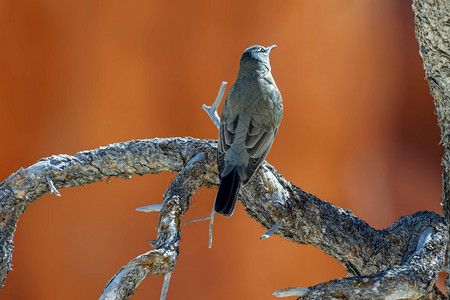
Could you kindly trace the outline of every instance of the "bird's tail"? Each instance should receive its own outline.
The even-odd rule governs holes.
[[[222,178],[219,187],[215,202],[215,207],[214,205],[215,212],[222,214],[228,217],[232,215],[235,209],[238,194],[241,183],[240,177],[238,173],[236,167],[232,171]]]

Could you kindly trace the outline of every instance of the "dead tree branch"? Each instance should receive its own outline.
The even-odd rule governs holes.
[[[450,2],[446,0],[424,0],[426,1],[413,0],[413,10],[415,14],[415,28],[416,36],[419,46],[419,52],[422,58],[426,77],[428,80],[430,92],[434,99],[435,109],[439,126],[441,130],[441,142],[444,147],[444,153],[441,161],[443,166],[442,177],[443,181],[442,194],[442,199],[443,205],[442,214],[445,219],[447,224],[450,224]],[[447,296],[450,297],[450,277],[448,277],[446,282],[447,290]],[[447,250],[447,266],[450,260],[450,250]]]
[[[205,180],[204,176],[212,171],[206,169],[206,156],[204,153],[199,153],[190,160],[186,165],[178,174],[165,194],[160,214],[159,226],[157,239],[151,243],[155,249],[139,256],[133,260],[126,266],[121,269],[110,281],[105,288],[100,299],[128,299],[134,292],[141,281],[150,274],[159,275],[173,272],[179,253],[179,242],[181,233],[180,226],[182,217],[188,209],[192,195],[204,184]],[[189,181],[189,185],[184,184]]]
[[[427,0],[425,1],[413,0],[413,8],[415,15],[415,25],[416,35],[419,45],[419,52],[422,58],[426,77],[430,87],[430,92],[434,99],[435,109],[438,119],[438,123],[441,129],[441,141],[444,146],[445,151],[442,161],[444,167],[443,172],[443,213],[446,217],[450,215],[450,127],[450,2],[445,0]]]
[[[389,228],[380,231],[374,229],[348,211],[335,206],[303,191],[286,180],[267,162],[241,191],[240,199],[249,214],[268,229],[275,224],[280,225],[274,233],[288,240],[301,244],[308,244],[318,247],[339,261],[355,277],[333,281],[309,289],[306,298],[313,299],[339,291],[344,295],[354,295],[356,282],[362,283],[357,289],[367,288],[366,294],[377,300],[383,298],[382,291],[392,291],[393,286],[400,295],[416,295],[434,294],[433,284],[444,262],[441,253],[447,244],[447,234],[442,218],[431,212],[420,212],[401,218]],[[1,278],[3,282],[10,268],[13,237],[18,219],[28,205],[43,195],[52,191],[47,176],[52,180],[55,189],[90,184],[112,176],[129,179],[132,175],[156,174],[160,172],[179,172],[164,196],[157,239],[152,244],[155,249],[134,259],[110,280],[103,293],[103,299],[127,299],[145,277],[151,274],[167,274],[173,270],[179,253],[178,244],[180,237],[180,220],[189,207],[190,200],[195,190],[204,185],[210,187],[218,184],[215,159],[216,141],[187,138],[168,138],[162,139],[143,140],[114,144],[94,150],[80,152],[74,156],[60,155],[43,159],[25,170],[21,169],[0,184],[0,208]],[[404,285],[406,276],[410,285]]]

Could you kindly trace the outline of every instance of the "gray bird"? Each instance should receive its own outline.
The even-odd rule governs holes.
[[[236,82],[231,88],[224,104],[220,121],[217,156],[217,160],[220,183],[214,206],[215,211],[228,217],[233,214],[241,183],[247,183],[264,160],[272,144],[279,125],[281,121],[283,108],[281,95],[272,77],[269,59],[269,54],[276,45],[266,47],[255,45],[245,50],[240,61],[240,66]]]

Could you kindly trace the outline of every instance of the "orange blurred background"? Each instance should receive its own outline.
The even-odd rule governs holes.
[[[21,167],[28,167],[41,158],[57,154],[71,154],[116,142],[157,137],[191,136],[217,139],[217,130],[201,108],[202,103],[211,105],[222,81],[234,82],[243,50],[252,44],[279,45],[271,55],[273,74],[284,100],[284,118],[267,160],[297,186],[339,206],[348,208],[377,229],[388,227],[401,216],[420,210],[440,211],[441,178],[439,133],[414,34],[413,15],[410,2],[401,0],[303,1],[297,0],[273,1],[37,1],[0,1],[0,126],[2,133],[0,152],[0,182]],[[124,180],[116,179],[88,186],[61,190],[62,197],[47,195],[33,203],[20,219],[16,233],[13,267],[0,294],[0,299],[92,299],[98,297],[109,279],[132,258],[151,249],[148,241],[155,238],[158,215],[135,212],[135,208],[161,202],[163,194],[175,174],[161,174]],[[239,203],[233,218],[216,217],[213,248],[208,250],[208,221],[183,226],[179,260],[170,284],[168,299],[272,299],[275,290],[293,286],[306,287],[347,275],[343,267],[315,247],[292,244],[275,236],[263,242],[258,238],[266,231],[244,212]],[[203,189],[196,194],[184,221],[205,216],[211,211],[216,190]],[[139,287],[133,299],[159,299],[163,277],[149,277]]]

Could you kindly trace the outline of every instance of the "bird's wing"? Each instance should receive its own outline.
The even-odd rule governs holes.
[[[281,121],[282,111],[282,105],[281,96],[278,90],[275,87],[267,97],[271,100],[266,103],[271,103],[272,107],[270,107],[271,113],[269,118],[265,117],[261,118],[262,114],[259,115],[251,120],[245,141],[245,146],[249,155],[249,161],[246,169],[247,179],[243,182],[247,182],[253,174],[262,163],[267,155],[271,147],[279,125]]]
[[[219,134],[218,147],[217,156],[218,170],[220,178],[225,166],[225,154],[228,150],[233,142],[234,141],[235,133],[236,128],[239,116],[232,120],[228,120],[226,115],[222,114],[219,129]]]
[[[245,146],[249,155],[249,161],[246,170],[247,179],[243,182],[246,183],[262,163],[271,147],[276,133],[276,129],[267,128],[261,127],[254,127],[252,123],[250,123],[249,131],[248,131],[245,142]]]

